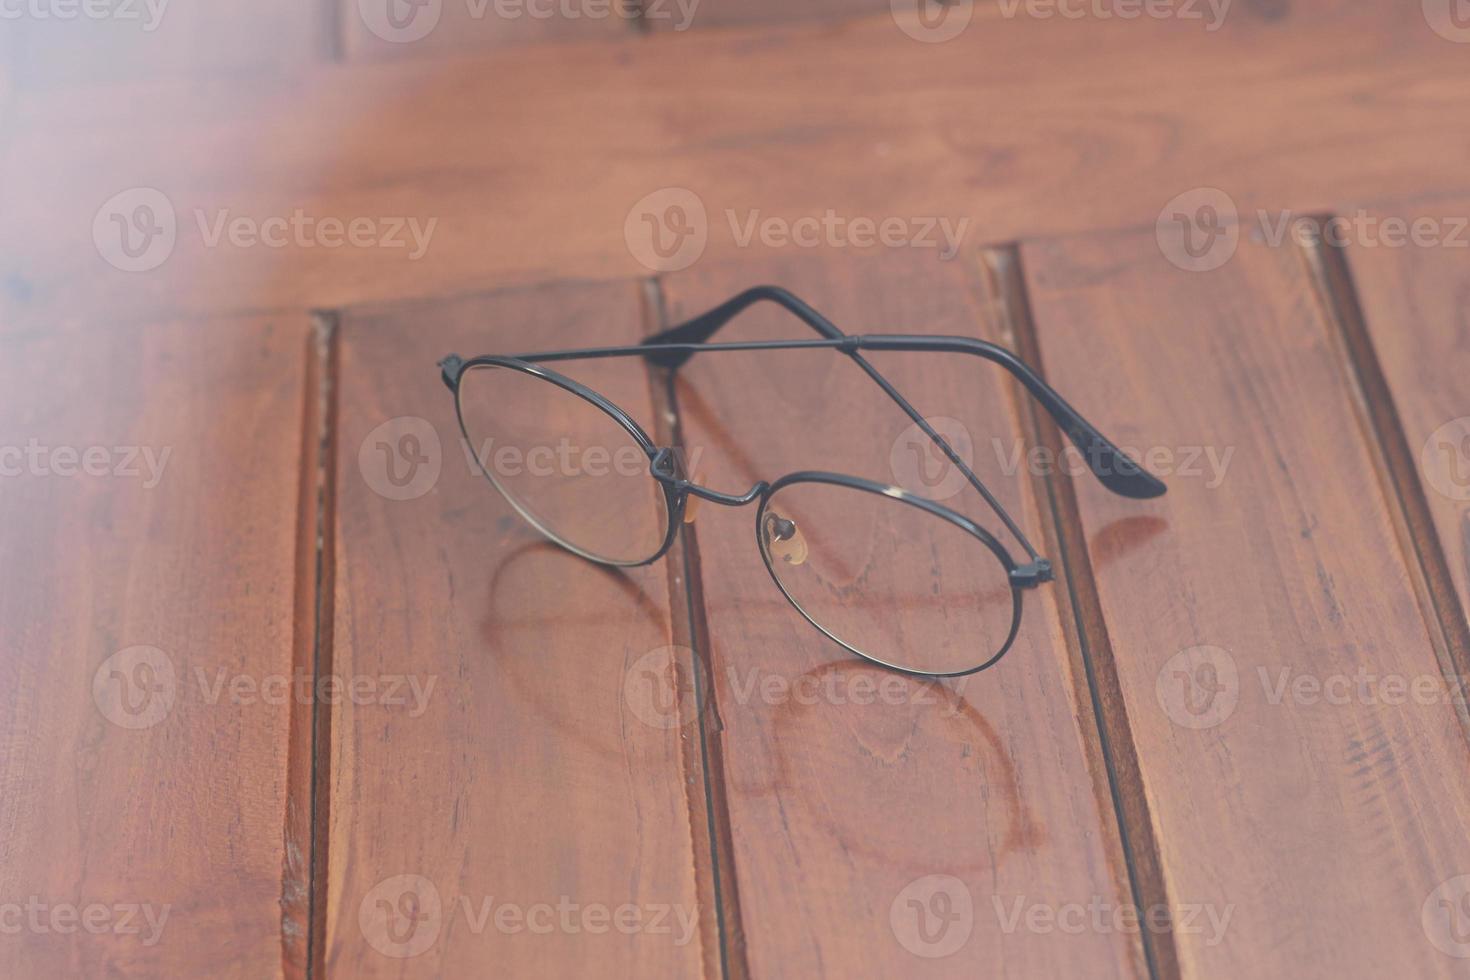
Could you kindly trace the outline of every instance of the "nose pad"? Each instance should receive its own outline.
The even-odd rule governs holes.
[[[808,546],[805,538],[796,522],[773,510],[768,510],[763,519],[762,531],[767,552],[774,559],[779,559],[790,565],[799,566],[808,559]]]
[[[686,494],[682,521],[685,525],[693,524],[697,516],[702,500],[698,496],[692,494]]]

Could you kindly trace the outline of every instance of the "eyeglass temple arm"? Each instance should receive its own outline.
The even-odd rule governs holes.
[[[956,337],[890,335],[869,335],[853,339],[855,349],[964,353],[979,356],[1000,365],[1017,378],[1038,401],[1077,448],[1091,472],[1110,491],[1132,499],[1147,499],[1165,494],[1166,485],[1132,461],[1016,355],[1003,347],[977,339]],[[754,287],[707,312],[645,339],[644,345],[699,344],[707,342],[720,328],[757,301],[771,301],[786,309],[831,341],[845,336],[839,328],[786,289],[769,285]],[[979,481],[956,459],[945,441],[929,428],[876,370],[854,350],[846,351],[899,403],[975,484]],[[697,352],[697,348],[650,350],[645,356],[650,362],[670,368],[678,368]]]

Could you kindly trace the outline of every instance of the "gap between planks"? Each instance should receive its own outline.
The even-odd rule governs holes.
[[[1137,908],[1170,908],[1158,845],[1111,644],[1089,555],[1072,478],[1064,473],[1054,473],[1032,484],[1043,529],[1044,551],[1055,554],[1061,619],[1078,686],[1085,679],[1086,689],[1078,692],[1077,704],[1091,704],[1099,742],[1088,743],[1094,770],[1105,774],[1122,846],[1130,890]],[[1006,343],[1042,377],[1046,377],[1037,328],[1034,324],[1018,245],[1008,244],[983,248],[979,257],[986,295],[981,298],[998,306],[996,320]],[[1014,381],[1007,386],[1017,417],[1034,443],[1060,459],[1064,443],[1055,422],[1038,411],[1034,400]],[[1165,930],[1140,930],[1148,974],[1155,980],[1177,980],[1181,975],[1171,916]]]
[[[1351,392],[1357,416],[1389,513],[1441,671],[1447,679],[1470,676],[1470,628],[1455,589],[1450,569],[1387,378],[1374,348],[1343,245],[1329,243],[1325,232],[1334,215],[1324,214],[1302,218],[1292,239],[1303,261]],[[1470,742],[1470,713],[1459,684],[1450,683],[1451,699],[1467,738]]]
[[[749,974],[734,862],[734,849],[726,786],[722,731],[705,613],[700,558],[696,531],[693,523],[682,526],[678,544],[667,556],[672,641],[681,654],[675,658],[680,719],[680,739],[695,854],[693,863],[699,900],[714,911],[714,916],[701,916],[706,976],[745,980]],[[659,445],[683,446],[673,372],[649,364],[647,371],[654,416],[654,436]],[[641,293],[645,336],[670,326],[661,282],[654,278],[643,281]],[[693,773],[701,774],[702,787],[688,785]]]
[[[314,692],[320,678],[332,674],[333,586],[333,533],[335,498],[336,385],[338,361],[337,315],[320,310],[313,314],[313,329],[306,344],[307,382],[303,407],[301,446],[293,673],[296,677],[310,676]],[[331,706],[314,697],[293,703],[290,728],[282,910],[283,976],[297,980],[324,976],[328,831],[329,827]]]

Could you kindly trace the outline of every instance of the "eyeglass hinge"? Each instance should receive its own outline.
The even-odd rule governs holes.
[[[457,354],[450,354],[437,363],[441,370],[441,375],[446,387],[453,391],[457,383],[464,361]]]
[[[1031,588],[1053,580],[1054,576],[1052,566],[1049,560],[1044,558],[1038,558],[1030,563],[1016,567],[1009,574],[1010,580],[1014,587]]]

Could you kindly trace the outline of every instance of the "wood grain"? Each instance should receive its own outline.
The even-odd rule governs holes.
[[[1065,646],[1065,592],[1052,586],[1029,596],[1021,640],[999,667],[962,681],[927,683],[868,666],[820,634],[789,607],[761,564],[749,512],[704,506],[696,522],[703,599],[747,955],[752,976],[835,974],[953,976],[1003,969],[1021,975],[1137,976],[1145,972],[1136,934],[1034,929],[1008,922],[1013,909],[1132,902],[1081,668]],[[704,483],[728,492],[799,469],[827,469],[891,483],[946,479],[920,467],[904,416],[851,363],[824,350],[778,354],[704,354],[680,369],[676,391],[686,451],[699,456]],[[701,268],[669,278],[665,292],[670,320],[691,315],[758,281],[773,281],[791,288],[852,332],[980,333],[993,329],[991,301],[971,268],[910,250],[874,262],[834,257]],[[1027,527],[1037,532],[1039,512],[1030,479],[1002,471],[1020,429],[1004,375],[984,362],[938,356],[874,355],[873,360],[921,410],[969,433],[977,470]],[[943,956],[946,932],[931,918],[923,934],[911,901],[933,913],[934,876],[953,880],[972,903],[963,915],[969,938]],[[808,336],[807,328],[780,311],[754,308],[727,327],[722,339]],[[996,526],[972,491],[943,501]]]
[[[344,55],[349,60],[438,57],[517,44],[632,38],[638,29],[638,0],[430,0],[416,4],[409,0],[328,0],[339,5]]]
[[[314,510],[301,510],[299,481],[316,436],[305,431],[308,322],[300,316],[145,323],[98,332],[90,324],[62,323],[34,333],[11,326],[0,332],[0,453],[0,550],[6,557],[0,611],[0,717],[6,747],[0,758],[0,900],[6,907],[0,973],[16,977],[91,975],[264,977],[301,974],[306,871],[288,827],[288,811],[302,804],[288,775],[300,640],[295,598],[314,581],[314,563],[303,562],[296,543],[314,538]]]
[[[453,349],[464,355],[635,339],[643,317],[636,284],[563,285],[344,314],[341,326],[333,669],[342,676],[405,675],[434,686],[417,716],[388,704],[343,702],[333,716],[326,971],[351,976],[585,974],[680,976],[701,972],[715,910],[698,907],[697,852],[687,795],[703,795],[701,773],[684,771],[681,743],[687,732],[677,716],[650,711],[649,679],[665,682],[671,641],[667,572],[662,566],[618,572],[595,566],[542,540],[467,462],[461,448],[452,402],[433,363]],[[620,361],[569,370],[648,421],[649,383],[640,361]],[[414,456],[432,455],[440,465],[415,479],[407,451],[391,458],[413,496],[392,500],[386,459],[376,452],[383,424],[402,416],[420,419]],[[626,931],[580,915],[627,906],[641,910],[638,928]],[[570,904],[573,925],[495,917]],[[408,892],[418,894],[418,915],[431,915],[428,895],[438,895],[438,912],[411,925]]]
[[[175,306],[196,310],[344,305],[572,276],[616,278],[647,274],[624,235],[635,205],[661,188],[684,187],[699,195],[709,223],[708,258],[801,254],[800,249],[735,235],[754,218],[965,218],[995,241],[1151,222],[1172,196],[1199,185],[1227,188],[1241,208],[1291,206],[1304,209],[1459,186],[1458,137],[1443,121],[1465,95],[1460,50],[1399,9],[1323,2],[1299,4],[1285,21],[1232,17],[1214,34],[1192,23],[1015,19],[973,27],[945,44],[909,39],[887,16],[865,18],[843,27],[840,45],[812,25],[650,38],[646,44],[520,46],[484,58],[320,68],[240,86],[124,84],[97,90],[32,93],[19,99],[0,186],[0,263],[9,286],[0,296],[8,315],[44,317],[77,306],[123,311]],[[196,219],[290,217],[299,209],[309,218],[437,220],[422,257],[409,262],[413,248],[210,245]],[[90,236],[98,209],[120,190],[155,187],[171,199],[182,230],[170,259],[147,274],[123,274],[99,262]],[[1067,65],[1067,71],[1037,73],[1038,64]]]
[[[1457,367],[1467,347],[1466,299],[1470,284],[1464,250],[1470,247],[1470,200],[1450,198],[1437,200],[1409,200],[1361,212],[1371,223],[1363,235],[1348,232],[1347,256],[1360,301],[1368,339],[1387,386],[1385,404],[1392,409],[1404,441],[1404,469],[1411,482],[1417,479],[1428,526],[1416,528],[1426,540],[1436,537],[1453,594],[1442,597],[1443,616],[1465,628],[1465,610],[1470,607],[1470,523],[1466,523],[1470,496],[1470,421],[1466,420],[1467,384]],[[1389,221],[1435,229],[1434,237],[1398,245]],[[1355,210],[1341,215],[1351,221],[1360,213]]]
[[[1168,495],[1141,508],[1076,482],[1078,507],[1144,783],[1148,787],[1183,977],[1374,974],[1456,975],[1456,961],[1436,947],[1435,889],[1470,865],[1462,827],[1470,808],[1465,735],[1395,529],[1397,519],[1356,411],[1343,357],[1301,257],[1289,238],[1278,248],[1243,234],[1232,258],[1214,272],[1189,272],[1171,265],[1153,234],[1140,232],[1029,244],[1023,250],[1045,370],[1084,412],[1107,409],[1125,419],[1120,439],[1175,469]],[[1185,451],[1233,452],[1227,467],[1185,472]],[[1189,907],[1231,918],[1213,936],[1203,917],[1186,930],[1177,911]]]

